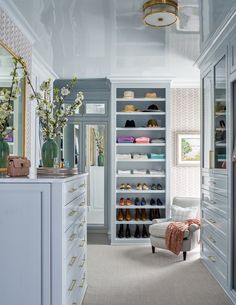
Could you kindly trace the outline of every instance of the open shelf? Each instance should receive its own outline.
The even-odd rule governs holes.
[[[129,221],[123,220],[125,221],[120,221],[116,220],[116,224],[152,224],[152,221],[150,220],[141,221],[143,220],[136,221],[134,220]]]
[[[133,162],[131,163],[135,162],[133,163],[138,162],[152,162],[150,163],[155,162],[165,162],[165,159],[148,159],[144,160],[146,159],[140,160],[142,159],[138,160],[140,159],[126,159],[128,160],[117,159],[116,162]]]
[[[133,190],[116,190],[116,193],[127,194],[161,194],[165,193],[165,190],[135,190],[131,189]]]
[[[146,116],[155,116],[160,115],[164,115],[167,113],[163,112],[159,111],[160,112],[116,112],[116,115],[125,115],[127,116],[132,115],[133,117],[133,115],[137,116],[135,115]]]
[[[164,209],[166,208],[165,205],[161,206],[155,205],[150,205],[138,206],[134,205],[128,206],[124,205],[126,206],[121,206],[117,204],[116,208],[119,209]]]
[[[116,177],[119,178],[162,178],[167,176],[165,175],[153,175],[147,174],[143,175],[131,174],[127,174],[121,175],[123,174],[117,174]]]
[[[147,146],[151,147],[154,146],[152,147],[159,146],[164,146],[167,144],[163,143],[116,143],[116,146]]]
[[[118,131],[164,131],[167,129],[164,127],[152,127],[154,128],[146,127],[137,127],[129,128],[123,127],[125,128],[119,127],[115,129]]]
[[[116,98],[116,101],[123,102],[141,102],[139,101],[155,102],[166,101],[166,99],[164,98],[147,98],[143,97],[145,98]]]

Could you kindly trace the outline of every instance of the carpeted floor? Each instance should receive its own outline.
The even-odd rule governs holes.
[[[182,261],[182,254],[178,257],[167,251],[159,250],[153,255],[149,246],[117,246],[103,245],[99,244],[95,245],[88,245],[88,289],[84,300],[83,305],[203,305],[232,305],[232,303],[220,287],[207,271],[200,261],[198,251],[192,251],[188,256],[185,262]]]

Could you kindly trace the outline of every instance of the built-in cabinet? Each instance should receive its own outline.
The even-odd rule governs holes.
[[[29,305],[81,305],[87,286],[87,252],[86,248],[87,240],[87,220],[87,196],[86,192],[87,184],[87,175],[81,175],[68,178],[49,179],[45,178],[37,179],[1,179],[0,184],[0,241],[1,245],[0,258],[0,304],[9,305],[16,305],[20,304]]]
[[[148,226],[152,223],[152,218],[162,218],[169,217],[169,143],[170,139],[169,134],[170,130],[169,113],[169,90],[170,84],[163,82],[144,83],[132,81],[126,82],[112,82],[112,124],[112,145],[113,149],[112,154],[112,198],[111,202],[112,208],[112,235],[111,239],[112,243],[142,243],[149,242]]]

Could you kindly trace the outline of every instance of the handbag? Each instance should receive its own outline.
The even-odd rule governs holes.
[[[27,176],[29,175],[29,171],[31,164],[31,163],[27,158],[18,156],[10,156],[9,155],[8,160],[7,174],[12,177],[16,177]]]

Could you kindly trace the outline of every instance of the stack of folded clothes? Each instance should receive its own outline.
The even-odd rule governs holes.
[[[226,154],[218,154],[217,159],[218,157],[218,162],[222,162],[226,160]]]
[[[118,154],[116,155],[118,160],[127,160],[131,159],[131,154]]]
[[[150,143],[150,138],[148,137],[139,137],[135,139],[135,142],[139,144]]]
[[[134,175],[145,175],[146,173],[146,169],[134,169],[133,172]]]
[[[151,138],[151,143],[165,143],[165,138],[153,138],[152,140]]]
[[[131,136],[121,136],[117,138],[117,143],[134,143],[135,142],[135,138]]]
[[[120,170],[119,168],[118,173],[118,174],[123,175],[127,174],[131,174],[131,170]]]
[[[148,158],[151,159],[165,160],[165,154],[151,153],[149,155],[148,153]]]
[[[138,154],[134,153],[132,156],[133,159],[140,160],[147,160],[148,158],[147,154]]]
[[[163,175],[166,173],[163,171],[159,170],[149,169],[147,172],[148,174],[153,175]]]

